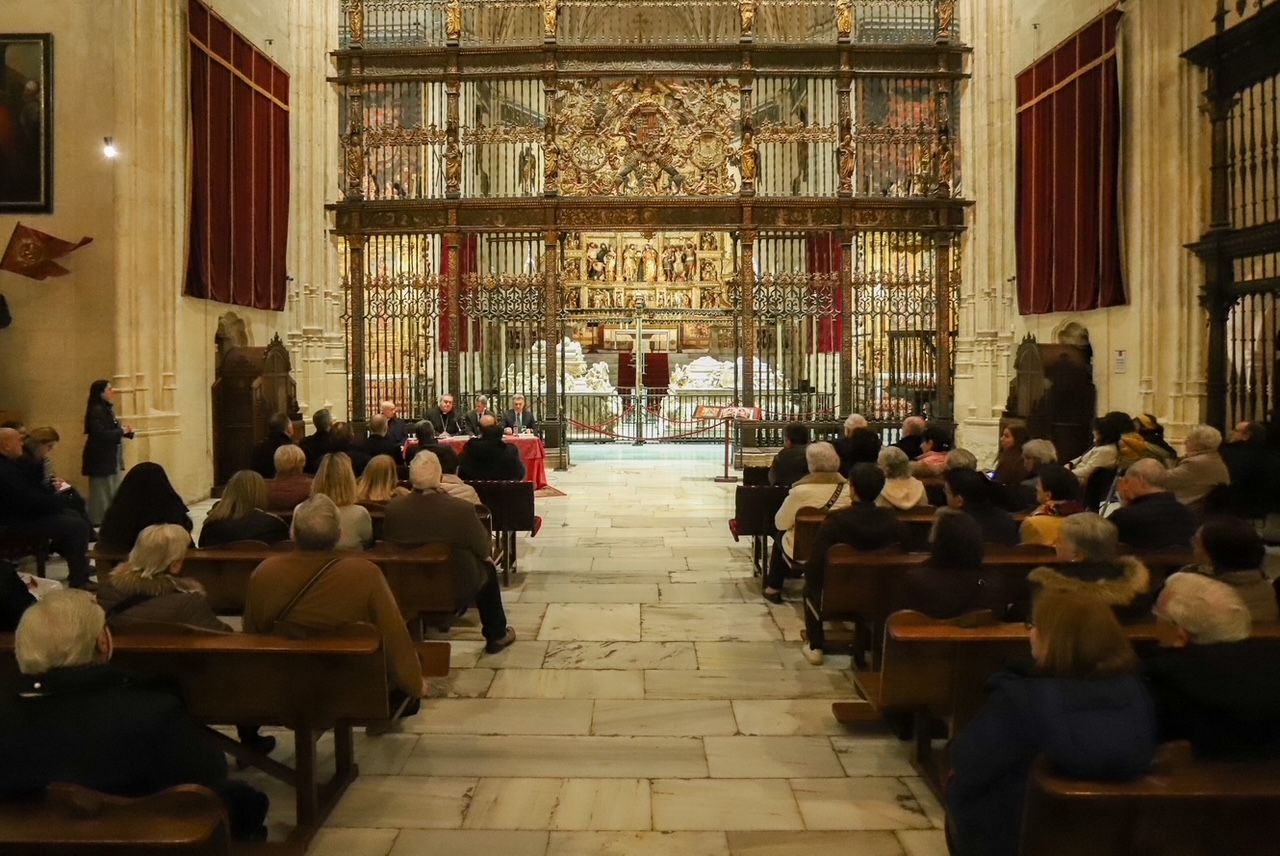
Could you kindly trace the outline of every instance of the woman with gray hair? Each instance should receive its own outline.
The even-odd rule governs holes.
[[[1055,549],[1062,563],[1055,568],[1045,566],[1034,569],[1027,577],[1034,598],[1041,591],[1062,591],[1086,594],[1110,606],[1122,621],[1138,621],[1148,617],[1152,602],[1151,572],[1136,556],[1118,556],[1119,539],[1115,525],[1093,512],[1082,512],[1063,519]]]
[[[1209,493],[1217,486],[1230,484],[1230,474],[1219,452],[1223,437],[1217,429],[1207,425],[1196,425],[1189,430],[1185,442],[1186,454],[1166,476],[1164,482],[1165,488],[1174,494],[1178,501],[1194,509],[1200,509]]]
[[[885,474],[886,480],[884,488],[876,501],[877,506],[906,510],[929,505],[926,488],[923,482],[911,475],[910,462],[905,452],[894,445],[880,450],[877,461],[878,465]]]
[[[127,559],[113,570],[98,592],[98,600],[106,615],[108,623],[114,627],[132,622],[177,624],[230,632],[231,628],[216,617],[208,603],[203,587],[196,581],[180,577],[182,565],[191,542],[189,533],[179,525],[163,524],[145,527],[138,537]]]
[[[809,443],[805,451],[809,474],[795,482],[775,516],[775,526],[783,535],[776,543],[762,592],[765,599],[773,603],[782,603],[782,587],[794,556],[794,532],[797,514],[801,509],[812,507],[829,512],[850,507],[852,494],[844,477],[840,475],[841,459],[835,448],[828,442]]]

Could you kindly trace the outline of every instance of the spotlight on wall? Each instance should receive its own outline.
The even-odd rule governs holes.
[[[119,151],[113,142],[113,138],[108,136],[109,137],[104,137],[104,143],[102,151],[104,156],[108,159],[114,159],[118,157]]]

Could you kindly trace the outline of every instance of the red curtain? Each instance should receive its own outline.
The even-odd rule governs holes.
[[[1120,261],[1120,226],[1118,210],[1120,135],[1120,96],[1116,53],[1121,12],[1110,10],[1017,77],[1018,184],[1017,189],[1018,293],[1020,314],[1081,311],[1125,304],[1126,300]]]
[[[290,188],[289,97],[288,75],[198,0],[189,0],[190,62],[190,102],[193,145],[190,246],[185,293],[191,296],[260,309],[284,310],[287,290],[286,262]]]
[[[843,264],[843,248],[833,234],[808,235],[807,242],[807,265],[809,274],[840,275]],[[846,297],[843,287],[838,287],[833,291],[834,317],[819,317],[818,322],[818,353],[840,353],[843,340],[843,321],[842,314]]]

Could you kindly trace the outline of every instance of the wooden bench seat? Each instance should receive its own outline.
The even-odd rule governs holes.
[[[191,628],[173,628],[168,632],[130,632],[115,634],[112,662],[127,670],[160,679],[179,693],[190,716],[207,726],[276,726],[294,731],[296,767],[289,767],[243,745],[219,731],[210,730],[224,751],[295,788],[297,823],[289,841],[308,842],[357,773],[353,749],[353,725],[386,724],[399,712],[391,707],[386,661],[379,632],[372,625],[356,624],[335,635],[298,640],[249,634],[212,633]],[[13,634],[0,635],[0,695],[13,696],[23,684],[13,653]],[[316,741],[328,729],[334,732],[335,772],[328,782],[317,781]]]
[[[472,481],[468,483],[477,493],[483,506],[491,513],[489,528],[494,540],[494,558],[502,572],[504,586],[510,585],[511,574],[518,573],[517,536],[519,532],[533,532],[536,523],[535,514],[535,492],[532,482],[522,481]]]
[[[1201,856],[1214,853],[1232,856],[1271,856],[1280,851],[1280,761],[1215,762],[1195,758],[1186,742],[1162,745],[1150,774],[1131,782],[1107,783],[1073,781],[1056,776],[1043,758],[1037,761],[1030,778],[1024,815],[1020,853],[1024,856],[1129,856],[1134,853],[1164,856]]]
[[[788,486],[765,485],[739,485],[735,491],[735,507],[736,535],[752,538],[752,554],[754,573],[763,577],[767,572],[771,549],[769,540],[777,535],[774,520],[789,491]]]

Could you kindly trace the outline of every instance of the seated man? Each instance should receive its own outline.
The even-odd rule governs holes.
[[[90,588],[90,566],[86,555],[93,528],[84,518],[66,506],[53,489],[43,481],[41,470],[25,460],[22,435],[13,428],[0,428],[0,527],[9,527],[17,532],[48,540],[53,551],[63,556],[67,560],[70,586],[78,588]]]
[[[267,479],[271,479],[275,473],[274,468],[274,456],[277,449],[287,445],[293,445],[293,428],[292,421],[287,414],[281,413],[272,416],[268,422],[268,435],[253,449],[250,468]]]
[[[400,440],[393,439],[389,433],[389,423],[385,416],[380,414],[371,418],[369,425],[369,433],[363,444],[363,452],[371,459],[380,455],[388,455],[398,463],[401,459],[403,444],[408,435],[408,428],[404,426],[400,432]],[[402,420],[395,420],[403,425]]]
[[[304,471],[314,476],[322,458],[331,451],[331,439],[332,415],[328,409],[323,409],[315,412],[313,416],[314,433],[303,438],[299,444],[306,456],[306,466]]]
[[[977,522],[982,530],[984,543],[1005,546],[1017,545],[1019,538],[1018,525],[1007,511],[994,504],[999,486],[987,479],[983,474],[971,469],[948,469],[944,476],[945,494],[948,507],[967,514]]]
[[[1209,492],[1219,485],[1230,484],[1231,480],[1229,471],[1219,452],[1223,437],[1217,429],[1207,425],[1197,425],[1189,430],[1185,441],[1186,454],[1168,474],[1165,480],[1165,488],[1173,493],[1178,501],[1197,510],[1201,508]]]
[[[894,445],[903,450],[911,461],[917,460],[923,453],[922,445],[924,432],[927,426],[926,420],[919,416],[909,416],[902,422],[901,437]]]
[[[342,530],[337,506],[326,496],[318,494],[294,509],[291,534],[297,549],[266,559],[255,570],[249,580],[243,617],[243,628],[246,633],[285,634],[293,632],[324,633],[358,622],[372,623],[381,631],[391,683],[409,698],[421,698],[427,692],[417,651],[382,571],[372,561],[356,556],[333,555]]]
[[[1263,568],[1266,555],[1266,545],[1252,522],[1234,517],[1218,517],[1206,521],[1193,538],[1192,546],[1195,563],[1182,569],[1205,574],[1231,586],[1244,602],[1253,622],[1273,622],[1280,619],[1276,593]]]
[[[455,436],[469,434],[464,418],[456,410],[453,396],[447,393],[441,397],[438,406],[432,408],[426,413],[425,421],[429,422],[434,430],[435,435]]]
[[[177,696],[146,685],[109,663],[113,646],[103,610],[84,592],[55,589],[25,611],[13,640],[19,670],[30,681],[21,693],[0,703],[0,796],[8,798],[37,794],[53,782],[69,782],[117,796],[139,797],[182,784],[200,784],[220,792],[227,805],[233,836],[265,838],[266,797],[242,784],[229,782],[225,757],[207,733],[187,717]]]
[[[762,595],[766,600],[778,604],[782,603],[782,587],[788,570],[793,563],[796,516],[801,509],[811,507],[830,512],[847,508],[851,503],[851,494],[845,479],[839,474],[840,458],[832,444],[822,442],[805,445],[807,475],[795,482],[775,516],[775,527],[784,534],[776,543]]]
[[[440,462],[442,473],[440,488],[451,496],[464,500],[474,505],[482,505],[480,498],[474,488],[461,480],[457,474],[460,463],[459,456],[450,446],[430,446],[430,451],[434,453]]]
[[[1042,589],[1085,593],[1111,606],[1121,621],[1138,621],[1148,616],[1152,600],[1151,574],[1147,567],[1134,556],[1118,556],[1118,538],[1115,526],[1095,513],[1083,512],[1063,519],[1056,551],[1058,556],[1065,563],[1053,568],[1043,566],[1033,570],[1027,577],[1034,598]],[[1018,618],[1030,614],[1030,608],[1024,603],[1016,611]]]
[[[807,463],[806,450],[810,442],[810,432],[807,426],[793,422],[787,424],[783,431],[784,446],[775,456],[770,466],[768,475],[770,484],[789,487],[809,474],[810,470]]]
[[[478,611],[488,654],[498,653],[516,640],[515,630],[508,626],[495,567],[490,559],[492,546],[489,536],[476,513],[473,503],[451,496],[441,489],[441,462],[433,453],[416,456],[410,467],[410,480],[414,490],[412,494],[394,499],[386,506],[383,534],[386,541],[409,545],[436,543],[449,545],[452,561],[458,610],[462,611],[474,604]]]
[[[348,422],[338,422],[332,427],[329,448],[330,453],[343,453],[349,458],[354,474],[358,478],[362,475],[371,458],[370,454],[355,443],[354,433]]]
[[[522,481],[526,474],[525,467],[516,446],[504,442],[502,430],[491,414],[484,414],[479,421],[479,436],[467,442],[462,451],[459,475],[464,481]]]
[[[394,401],[385,400],[380,403],[380,416],[385,428],[384,434],[388,440],[398,448],[402,446],[408,437],[409,425],[406,421],[398,418],[398,409]],[[392,454],[385,451],[377,452],[369,450],[370,457],[385,453]],[[371,434],[373,429],[371,420],[370,430]],[[391,454],[394,459],[397,455]]]
[[[810,663],[820,666],[824,657],[825,630],[820,618],[827,552],[835,544],[848,544],[861,551],[874,551],[891,547],[906,548],[908,534],[894,512],[877,506],[875,502],[884,486],[885,476],[875,464],[857,464],[849,476],[853,505],[849,508],[829,515],[817,534],[805,572],[805,618],[808,641],[802,652]]]
[[[473,436],[478,436],[485,416],[496,419],[488,410],[488,398],[484,395],[479,395],[475,398],[473,410],[466,414],[465,421],[466,427],[469,433]]]
[[[1191,511],[1176,498],[1165,486],[1168,472],[1159,461],[1150,458],[1137,461],[1128,468],[1118,482],[1117,488],[1123,505],[1108,517],[1119,532],[1119,539],[1134,550],[1146,550],[1188,546],[1196,530],[1196,523]]]
[[[517,394],[512,400],[512,409],[507,411],[503,418],[502,423],[505,434],[534,434],[538,428],[538,422],[532,413],[527,409],[525,396]]]
[[[1227,584],[1198,574],[1178,573],[1169,576],[1154,609],[1157,618],[1174,626],[1174,638],[1171,645],[1144,659],[1143,672],[1156,709],[1160,740],[1190,740],[1197,755],[1230,760],[1250,760],[1280,757],[1280,651],[1275,645],[1249,641],[1251,622],[1248,610],[1236,592]]]

